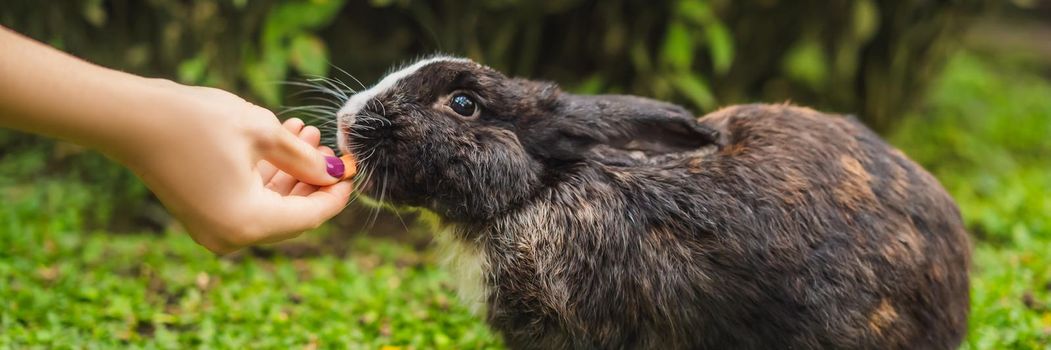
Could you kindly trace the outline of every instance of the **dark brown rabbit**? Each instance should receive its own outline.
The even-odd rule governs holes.
[[[439,214],[447,230],[442,235],[466,302],[480,306],[479,311],[512,349],[770,349],[774,348],[947,349],[958,347],[967,328],[970,245],[956,205],[932,176],[855,120],[788,105],[750,105],[729,107],[697,119],[682,107],[633,96],[582,96],[563,93],[555,84],[512,78],[468,60],[436,56],[390,74],[376,86],[352,96],[339,113],[340,147],[360,158],[366,194],[395,204],[422,207]]]

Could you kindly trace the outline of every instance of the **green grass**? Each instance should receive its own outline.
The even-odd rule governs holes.
[[[1051,291],[1051,270],[1051,244],[1046,239],[1023,246],[1012,246],[1002,247],[989,244],[978,244],[975,253],[976,273],[972,279],[972,309],[969,332],[966,347],[972,349],[1051,349]]]
[[[176,230],[162,234],[145,232],[116,234],[91,230],[93,223],[119,217],[110,201],[122,199],[112,189],[130,186],[130,201],[142,196],[142,187],[96,156],[84,155],[88,160],[63,169],[50,169],[55,149],[16,148],[0,157],[0,348],[299,348],[326,347],[377,348],[388,346],[407,348],[501,348],[496,336],[455,301],[446,274],[439,270],[428,252],[418,252],[400,243],[364,238],[345,243],[351,246],[346,256],[321,255],[297,258],[281,255],[216,258]],[[1051,82],[1025,68],[963,54],[953,59],[922,110],[906,119],[889,139],[937,175],[958,200],[976,241],[971,328],[965,347],[972,349],[1045,349],[1051,347],[1051,151]],[[319,233],[305,239],[318,240]]]
[[[246,253],[234,258],[216,258],[180,232],[127,234],[82,231],[82,212],[92,201],[78,186],[49,182],[22,189],[6,188],[0,212],[0,348],[112,348],[116,347],[183,348],[189,345],[210,348],[302,348],[350,345],[354,348],[375,349],[385,345],[418,348],[498,348],[499,342],[483,323],[458,304],[446,282],[447,276],[436,268],[430,256],[390,242],[363,239],[346,243],[353,246],[345,258],[324,255],[297,259],[278,255],[262,259]]]
[[[969,228],[976,238],[974,277],[972,281],[972,311],[967,347],[974,349],[1051,349],[1051,80],[1029,67],[965,54],[955,56],[921,112],[905,121],[889,139],[934,173],[957,200]]]

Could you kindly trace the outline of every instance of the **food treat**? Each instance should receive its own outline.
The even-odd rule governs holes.
[[[354,177],[357,173],[357,161],[355,157],[351,154],[347,154],[340,157],[340,158],[344,164],[345,168],[343,177],[340,179],[349,179]]]

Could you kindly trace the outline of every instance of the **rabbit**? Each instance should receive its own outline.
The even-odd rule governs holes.
[[[753,104],[726,107],[699,118],[680,106],[641,97],[618,95],[581,96],[564,92],[554,83],[514,78],[467,59],[436,55],[390,73],[372,87],[351,96],[336,114],[341,152],[357,155],[364,177],[360,191],[391,205],[423,208],[440,218],[442,231],[436,239],[446,252],[462,298],[514,349],[801,349],[824,348],[873,349],[947,349],[959,347],[967,328],[971,244],[954,201],[934,177],[852,117],[832,115],[787,104]]]

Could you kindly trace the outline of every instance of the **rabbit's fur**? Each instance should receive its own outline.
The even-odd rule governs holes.
[[[932,176],[857,121],[788,105],[749,105],[728,107],[697,119],[679,106],[632,96],[580,96],[563,93],[554,84],[511,78],[468,60],[439,57],[426,60],[390,75],[374,88],[354,96],[339,113],[342,149],[359,154],[365,179],[365,194],[398,204],[426,207],[444,218],[458,267],[473,270],[484,317],[512,348],[690,349],[789,348],[944,349],[958,347],[967,327],[970,244],[955,203]],[[462,116],[449,107],[458,94],[465,94],[478,104],[476,115]]]

